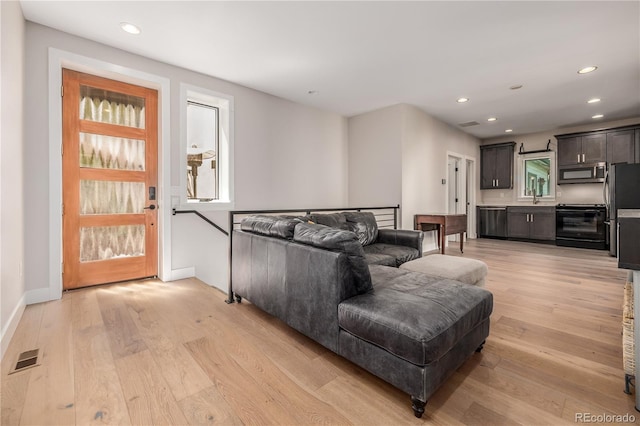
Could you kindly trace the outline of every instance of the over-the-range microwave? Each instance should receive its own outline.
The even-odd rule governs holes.
[[[583,183],[593,183],[604,182],[607,168],[606,162],[598,162],[596,163],[584,164],[566,165],[558,166],[558,184]]]

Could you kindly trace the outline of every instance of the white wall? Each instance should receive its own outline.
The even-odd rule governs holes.
[[[0,358],[4,354],[24,308],[25,283],[23,278],[24,248],[23,162],[24,123],[23,104],[25,33],[25,24],[19,3],[3,1],[0,5],[1,34],[0,39],[0,73],[1,77],[0,86],[1,101],[0,108],[0,243],[0,327],[1,333]]]
[[[442,184],[442,179],[447,179],[447,157],[450,152],[476,161],[476,171],[479,167],[479,139],[457,129],[427,114],[418,108],[408,105],[404,105],[404,115],[402,158],[402,204],[403,228],[412,230],[414,214],[436,212],[447,213],[447,186]]]
[[[349,164],[348,168],[349,174],[349,204],[353,207],[382,206],[394,206],[400,204],[402,200],[402,123],[403,109],[402,105],[395,105],[349,118],[348,122],[349,134],[348,138],[349,142],[348,154]]]
[[[368,206],[401,204],[400,228],[413,229],[413,216],[418,213],[447,212],[447,187],[440,182],[447,177],[447,154],[451,152],[479,161],[479,140],[432,117],[416,107],[400,104],[349,118],[349,203],[353,206],[357,205]],[[425,236],[425,249],[435,248],[435,236],[428,232]]]
[[[545,149],[549,140],[551,140],[550,148],[557,152],[557,141],[554,135],[567,134],[577,132],[583,132],[632,125],[640,123],[640,117],[630,119],[604,122],[599,122],[595,124],[560,128],[537,133],[511,136],[505,136],[483,140],[481,144],[488,144],[512,141],[516,142],[514,158],[514,172],[520,144],[524,142],[524,151],[529,151],[541,149]],[[556,185],[556,200],[552,202],[540,203],[552,205],[564,203],[603,204],[602,184],[598,183],[591,184],[574,184]],[[530,202],[517,202],[517,188],[510,190],[482,190],[479,204],[497,204],[501,205],[518,204],[530,204]]]
[[[25,280],[27,291],[37,291],[48,284],[49,231],[48,202],[48,127],[49,113],[44,95],[48,90],[47,70],[49,47],[170,79],[170,133],[161,137],[170,144],[171,168],[171,186],[179,188],[181,170],[180,163],[180,82],[233,96],[235,108],[235,209],[248,209],[344,206],[347,201],[347,120],[336,114],[307,107],[221,80],[155,61],[28,22],[26,29],[26,107],[31,125],[26,128],[26,149],[30,152],[29,159],[39,166],[30,170],[25,179],[25,192],[30,195],[26,200],[26,216],[29,226],[26,230],[25,246],[30,255],[27,260]],[[227,290],[227,271],[228,241],[222,234],[193,215],[172,216],[171,230],[172,244],[172,270],[195,270],[195,275],[209,284]],[[205,214],[221,226],[227,229],[228,212],[210,212]]]

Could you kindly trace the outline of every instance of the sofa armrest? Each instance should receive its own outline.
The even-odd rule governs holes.
[[[406,246],[417,249],[419,253],[419,257],[422,257],[423,253],[422,249],[423,241],[423,231],[407,230],[383,229],[379,229],[377,242],[381,243]]]

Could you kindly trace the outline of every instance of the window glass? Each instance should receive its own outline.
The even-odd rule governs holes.
[[[550,196],[550,176],[551,172],[550,167],[550,158],[526,159],[524,165],[525,180],[526,184],[525,189],[525,196],[533,196],[535,191],[536,196]]]
[[[556,159],[554,150],[532,153],[518,155],[516,180],[519,201],[536,201],[539,199],[546,201],[551,201],[555,200],[556,175]]]
[[[181,86],[181,140],[182,144],[179,203],[175,194],[172,198],[173,205],[196,210],[225,210],[233,208],[233,184],[234,104],[233,97],[204,88],[183,84]]]
[[[187,107],[187,199],[194,201],[210,201],[218,199],[218,169],[216,164],[218,148],[219,111],[217,107],[189,101]]]
[[[143,129],[145,128],[145,106],[144,99],[136,96],[113,92],[82,85],[80,89],[79,119]]]

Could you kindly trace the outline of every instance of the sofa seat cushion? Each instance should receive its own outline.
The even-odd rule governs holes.
[[[375,243],[363,247],[365,253],[365,257],[368,263],[382,265],[397,267],[404,263],[418,258],[419,254],[418,250],[411,247],[405,246],[381,243]]]
[[[365,249],[365,261],[370,265],[381,265],[393,267],[396,267],[396,261],[395,257],[387,254],[381,253],[367,253]]]
[[[477,326],[488,319],[493,307],[492,294],[486,290],[455,281],[428,276],[421,273],[375,265],[369,265],[374,288],[372,292],[349,298],[338,305],[338,322],[342,329],[399,357],[417,365],[426,365],[440,358]]]

